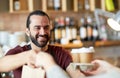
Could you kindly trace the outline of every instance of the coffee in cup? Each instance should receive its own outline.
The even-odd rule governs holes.
[[[95,52],[93,47],[85,48],[84,46],[82,49],[81,47],[78,51],[79,53],[79,57],[80,63],[91,63],[91,62],[94,58],[94,52]]]
[[[71,54],[73,62],[74,63],[79,63],[79,56],[78,49],[73,49],[71,50]]]

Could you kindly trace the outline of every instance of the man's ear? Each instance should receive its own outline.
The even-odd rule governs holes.
[[[50,24],[50,30],[54,29],[53,28],[52,24],[51,26]]]
[[[51,20],[50,22],[50,30],[52,30],[54,28]]]
[[[28,28],[27,27],[26,32],[27,36],[30,36],[30,32]]]

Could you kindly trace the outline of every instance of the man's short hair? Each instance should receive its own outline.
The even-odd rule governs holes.
[[[50,22],[50,18],[49,18],[48,14],[47,14],[44,12],[40,10],[36,10],[32,12],[28,15],[26,23],[26,26],[28,29],[30,24],[31,20],[30,22],[30,17],[33,15],[46,16],[47,16]]]

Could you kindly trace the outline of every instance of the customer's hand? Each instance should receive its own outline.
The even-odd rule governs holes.
[[[56,64],[53,58],[50,54],[44,52],[40,52],[37,54],[36,61],[36,66],[39,67],[39,66],[44,68],[46,70],[55,65],[56,65]]]
[[[110,70],[112,70],[112,68],[116,68],[114,66],[107,62],[103,60],[95,60],[91,63],[93,63],[95,68],[93,69],[95,70],[89,71],[84,72],[90,75],[95,75],[99,74],[106,73]]]

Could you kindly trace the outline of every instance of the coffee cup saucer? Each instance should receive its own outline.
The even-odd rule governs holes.
[[[92,70],[94,65],[90,63],[71,63],[72,67],[73,65],[74,71],[76,69],[80,69],[82,71],[88,71]]]

